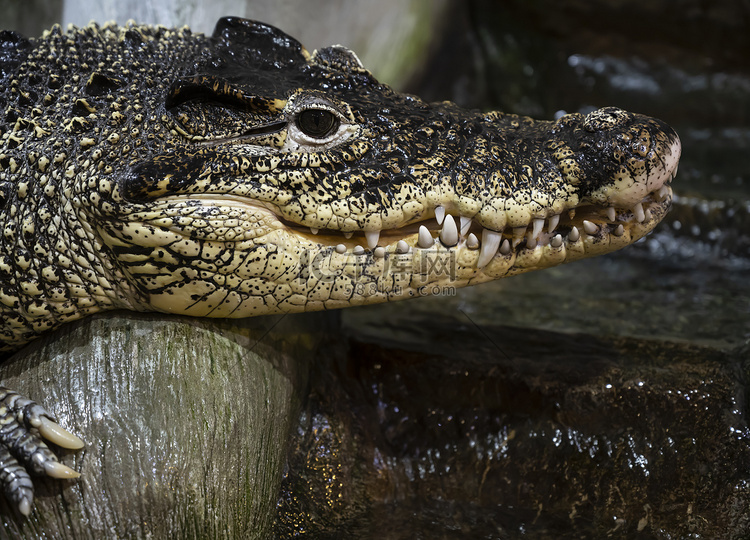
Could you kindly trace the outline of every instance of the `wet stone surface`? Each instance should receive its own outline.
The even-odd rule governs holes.
[[[750,178],[746,160],[750,139],[750,69],[735,52],[747,45],[746,8],[725,1],[702,7],[688,1],[652,3],[638,7],[605,0],[570,4],[517,1],[498,7],[486,0],[460,4],[445,31],[445,43],[412,91],[429,99],[451,99],[464,106],[499,109],[551,119],[558,110],[587,112],[599,106],[614,105],[663,118],[676,128],[684,144],[673,209],[654,235],[616,254],[410,302],[344,310],[342,335],[320,351],[313,367],[310,396],[292,441],[275,527],[277,537],[346,538],[747,538],[750,534],[750,448],[747,391],[750,362]]]
[[[731,353],[695,345],[620,337],[612,338],[493,325],[462,324],[435,313],[368,324],[368,333],[354,337],[346,360],[323,360],[308,407],[299,425],[280,508],[286,519],[278,525],[280,537],[307,531],[314,537],[327,533],[364,538],[514,538],[524,532],[574,538],[619,532],[646,538],[677,537],[733,537],[726,532],[747,532],[746,513],[750,495],[750,432],[746,424],[744,350]],[[411,343],[394,339],[406,330],[414,331]]]

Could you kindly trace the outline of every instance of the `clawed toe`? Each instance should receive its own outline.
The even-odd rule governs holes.
[[[84,442],[77,436],[61,427],[61,426],[46,416],[39,416],[40,423],[38,429],[42,436],[49,441],[63,448],[76,450],[84,447]]]
[[[4,387],[0,387],[0,484],[8,500],[15,505],[22,514],[26,515],[30,513],[33,501],[33,484],[28,473],[60,479],[73,479],[81,476],[76,471],[61,463],[45,443],[45,439],[61,447],[69,449],[81,449],[84,445],[83,441],[57,424],[43,408],[34,402]]]

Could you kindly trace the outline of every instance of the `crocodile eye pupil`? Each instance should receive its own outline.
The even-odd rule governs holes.
[[[315,138],[324,138],[329,135],[338,127],[338,120],[334,114],[329,111],[321,109],[308,109],[300,113],[297,117],[296,122],[299,129],[308,136]]]

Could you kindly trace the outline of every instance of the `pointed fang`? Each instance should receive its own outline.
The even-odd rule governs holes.
[[[445,215],[445,208],[441,206],[437,206],[435,209],[435,217],[439,225],[442,225]]]
[[[475,234],[471,232],[468,236],[466,243],[467,248],[472,249],[477,249],[479,246],[479,241]]]
[[[499,249],[499,253],[504,256],[506,256],[511,253],[511,248],[510,243],[508,239],[504,239]]]
[[[533,220],[533,224],[532,237],[535,244],[538,239],[544,227],[544,219],[537,218]]]
[[[530,234],[527,236],[526,247],[528,249],[535,249],[537,245],[537,239]]]
[[[462,216],[460,218],[460,233],[462,237],[465,237],[468,233],[471,227],[472,223],[472,219],[468,217]]]
[[[614,222],[616,219],[616,211],[614,207],[608,207],[606,211],[606,214],[610,222]]]
[[[449,213],[445,217],[443,224],[443,228],[440,233],[440,239],[443,244],[448,247],[455,246],[458,242],[458,232],[454,218]]]
[[[429,231],[424,225],[421,225],[419,229],[417,246],[421,248],[425,249],[433,247],[434,243],[434,240]]]
[[[486,266],[494,257],[498,250],[502,238],[502,234],[497,232],[486,229],[483,229],[482,236],[481,249],[477,265],[480,269]]]
[[[637,203],[634,208],[633,211],[635,217],[638,222],[641,223],[645,220],[645,215],[643,207],[641,203]]]
[[[569,241],[576,243],[580,238],[580,233],[576,226],[573,226],[568,236]]]
[[[583,221],[583,226],[585,233],[589,235],[596,235],[599,229],[598,226],[594,223],[586,220]]]
[[[380,235],[380,231],[366,231],[364,232],[368,248],[373,249],[377,246],[379,241]]]
[[[549,223],[548,232],[551,233],[556,229],[559,223],[560,217],[560,215],[554,215],[549,218]]]

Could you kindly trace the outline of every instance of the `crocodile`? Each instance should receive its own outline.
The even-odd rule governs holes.
[[[612,107],[542,121],[512,114],[465,110],[449,102],[428,103],[378,82],[352,51],[338,45],[310,52],[283,31],[259,22],[230,17],[219,20],[211,36],[162,27],[112,24],[50,29],[34,40],[9,32],[0,33],[0,313],[0,348],[6,356],[44,333],[97,312],[120,309],[210,317],[238,317],[332,309],[434,294],[446,286],[462,287],[614,251],[649,234],[669,209],[681,149],[678,135],[662,121]],[[25,515],[32,509],[33,487],[29,474],[73,478],[76,472],[59,463],[43,439],[76,449],[84,443],[55,424],[53,416],[35,403],[4,387],[0,391],[0,479],[8,499]]]

